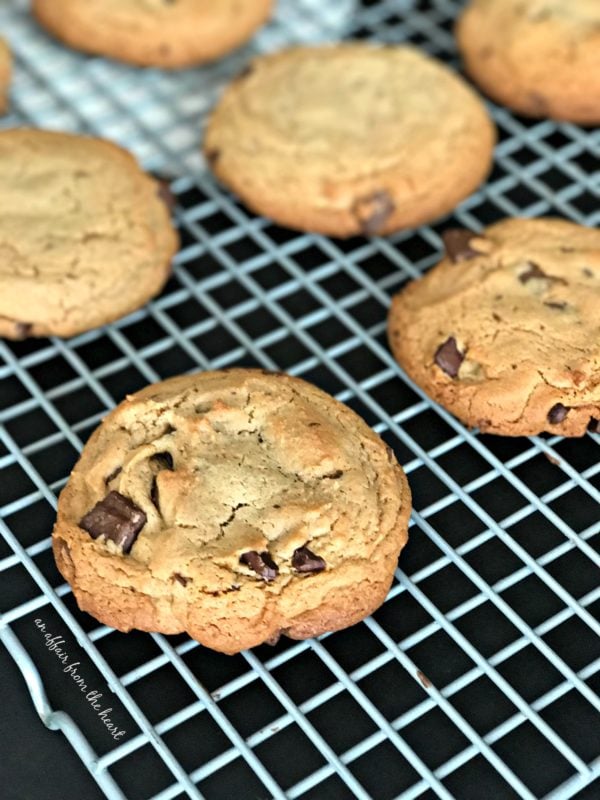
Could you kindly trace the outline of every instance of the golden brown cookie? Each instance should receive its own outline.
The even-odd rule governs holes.
[[[509,219],[491,226],[481,234],[456,230],[444,234],[447,254],[440,264],[419,280],[413,282],[394,298],[389,317],[389,338],[394,355],[409,376],[433,398],[467,424],[485,432],[509,435],[533,435],[543,432],[580,437],[588,429],[598,431],[600,420],[600,231],[555,219]]]
[[[483,90],[497,101],[523,114],[535,117],[547,117],[591,125],[600,123],[600,2],[595,0],[470,0],[457,25],[456,35],[468,72]]]
[[[320,47],[301,47],[258,58],[225,92],[209,121],[204,143],[205,156],[216,175],[253,210],[289,227],[339,236],[383,234],[429,221],[451,210],[480,184],[490,168],[496,132],[479,98],[457,75],[435,60],[408,46],[384,47],[353,43]]]
[[[284,635],[300,639],[349,626],[364,618],[382,603],[389,589],[399,553],[406,542],[411,503],[408,483],[391,450],[354,412],[314,386],[296,378],[263,370],[235,369],[179,377],[149,387],[128,398],[109,415],[88,442],[59,500],[52,545],[59,569],[71,586],[80,608],[118,630],[138,629],[172,634],[186,631],[203,645],[231,654]]]
[[[12,61],[10,51],[8,46],[4,40],[0,38],[0,114],[6,113],[8,106],[8,99],[12,68]]]
[[[161,185],[142,171],[131,154],[106,140],[31,129],[0,130],[0,336],[15,339],[49,335],[70,336],[112,321],[135,310],[160,291],[168,277],[178,241],[166,203],[161,196]]]
[[[105,56],[136,65],[161,67],[171,69],[187,67],[216,59],[245,43],[258,27],[266,21],[271,11],[273,0],[84,0],[33,0],[33,12],[39,22],[51,33],[69,46],[88,53]]]

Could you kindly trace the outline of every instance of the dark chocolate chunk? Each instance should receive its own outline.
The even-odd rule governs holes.
[[[519,277],[519,281],[524,284],[533,279],[544,279],[548,277],[544,271],[536,264],[532,262],[528,262],[528,268],[526,272],[522,273]]]
[[[214,167],[219,159],[221,155],[221,151],[218,149],[212,149],[205,152],[205,158],[210,167]]]
[[[357,199],[352,207],[352,211],[359,223],[362,231],[365,235],[370,236],[378,234],[394,211],[395,209],[395,204],[391,195],[386,190],[379,190],[370,195],[363,197]]]
[[[79,526],[88,532],[94,540],[103,535],[122,548],[124,553],[128,553],[147,520],[146,514],[129,499],[118,492],[112,490],[104,499],[96,504],[80,521]]]
[[[472,259],[482,254],[477,250],[470,245],[471,240],[479,234],[467,229],[460,229],[449,229],[443,232],[442,238],[447,254],[454,263]]]
[[[557,301],[544,301],[544,305],[550,308],[557,310],[563,310],[567,307],[567,303],[563,301],[555,302]]]
[[[558,424],[562,422],[566,418],[568,414],[570,409],[562,404],[558,403],[552,407],[548,413],[548,421],[552,424]]]
[[[191,580],[191,578],[184,576],[179,573],[173,573],[171,577],[175,581],[176,581],[185,587]]]
[[[250,568],[258,575],[266,581],[271,581],[275,579],[279,571],[278,567],[272,559],[268,551],[260,553],[256,551],[249,551],[241,555],[240,562]]]
[[[459,351],[454,337],[449,337],[443,344],[439,346],[434,356],[435,363],[449,376],[453,378],[457,376],[460,367],[464,359],[464,355]]]
[[[306,547],[300,547],[294,551],[292,558],[292,565],[295,570],[301,573],[317,573],[323,571],[326,567],[326,561],[321,557],[314,554],[311,550]]]
[[[582,270],[582,274],[583,273],[585,277],[591,278],[595,275],[594,274],[592,270],[586,267],[585,266]]]
[[[332,472],[324,475],[321,477],[324,479],[336,480],[341,478],[344,474],[343,470],[336,470]]]
[[[21,322],[15,322],[15,338],[19,340],[26,339],[31,333],[33,328],[33,324],[29,323]]]
[[[538,265],[532,262],[527,262],[528,266],[528,270],[519,276],[519,281],[524,284],[533,279],[544,279],[551,282],[564,285],[568,285],[568,282],[562,278],[549,275],[542,270]]]
[[[600,433],[600,419],[591,418],[588,424],[587,430],[592,433]]]
[[[104,481],[107,486],[110,482],[111,482],[120,474],[122,470],[122,466],[117,466],[111,473],[105,477]]]

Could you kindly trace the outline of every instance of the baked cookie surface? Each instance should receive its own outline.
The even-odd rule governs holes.
[[[109,322],[135,310],[160,291],[168,277],[178,241],[159,183],[144,173],[130,153],[105,140],[32,129],[0,130],[0,336],[16,339],[47,335],[70,336]]]
[[[479,234],[462,231],[447,231],[444,236],[448,255],[420,280],[411,283],[393,299],[389,317],[389,340],[397,361],[418,385],[466,424],[487,432],[508,435],[533,435],[544,431],[565,436],[582,436],[588,428],[597,431],[600,418],[600,231],[556,219],[511,219],[497,223]]]
[[[245,72],[227,88],[209,120],[204,142],[205,157],[216,175],[253,210],[289,227],[339,236],[383,234],[420,224],[450,211],[482,182],[490,167],[496,132],[480,99],[460,78],[439,62],[408,46],[380,47],[357,43],[333,46],[300,47],[257,58]]]
[[[600,124],[600,3],[595,0],[471,0],[457,24],[456,35],[468,72],[484,91],[495,100],[523,114],[535,117],[546,117],[586,124]]]
[[[88,53],[105,56],[136,65],[169,68],[182,68],[216,59],[243,44],[268,17],[274,0],[162,0],[42,0],[33,0],[33,12],[40,24],[56,37],[71,47]]]
[[[8,106],[8,99],[12,68],[12,60],[10,51],[6,42],[0,38],[0,114],[6,113]]]
[[[116,407],[90,439],[59,500],[53,547],[58,567],[71,586],[80,607],[104,623],[125,631],[133,628],[170,633],[185,632],[207,646],[229,654],[277,638],[281,633],[300,639],[357,623],[382,603],[390,587],[399,552],[406,542],[411,502],[407,481],[391,450],[354,412],[304,380],[245,368],[175,378],[143,389]]]

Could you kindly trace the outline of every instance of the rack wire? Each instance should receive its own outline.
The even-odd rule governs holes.
[[[24,124],[106,135],[134,151],[146,167],[170,177],[183,244],[171,279],[161,296],[128,318],[71,339],[0,344],[0,576],[0,636],[23,672],[37,712],[48,727],[62,730],[108,798],[405,798],[590,798],[600,796],[600,585],[600,467],[597,435],[569,441],[555,436],[509,439],[468,431],[411,383],[395,364],[385,343],[385,317],[392,293],[437,262],[441,229],[452,224],[478,228],[506,215],[557,215],[593,226],[600,222],[600,132],[548,121],[528,121],[490,104],[500,135],[493,172],[485,186],[438,224],[384,238],[339,240],[287,231],[249,213],[208,175],[198,148],[204,118],[224,84],[240,70],[252,54],[296,42],[359,38],[413,43],[458,68],[452,25],[460,4],[452,0],[346,0],[328,4],[313,0],[280,0],[276,17],[246,49],[212,66],[173,74],[131,68],[67,51],[38,30],[19,0],[0,7],[0,30],[10,41],[17,61],[11,113],[2,126]],[[347,631],[304,642],[283,641],[232,657],[211,653],[186,637],[117,633],[80,613],[52,561],[49,538],[57,496],[87,436],[125,393],[180,372],[235,364],[283,369],[311,380],[353,407],[388,441],[405,467],[415,496],[410,538],[387,601],[371,618]],[[43,645],[35,619],[64,638],[66,648],[107,695],[125,735],[116,742]]]

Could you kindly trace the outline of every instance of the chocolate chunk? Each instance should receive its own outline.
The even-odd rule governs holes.
[[[457,376],[460,367],[464,359],[464,355],[458,349],[456,341],[454,337],[449,337],[443,344],[439,346],[435,353],[434,358],[435,363],[449,376],[453,378]]]
[[[324,479],[336,480],[341,478],[344,474],[343,470],[336,470],[332,472],[324,475],[321,477]]]
[[[587,430],[592,433],[600,433],[600,419],[591,418],[588,424]]]
[[[548,413],[547,417],[550,424],[558,424],[562,422],[566,418],[568,414],[570,409],[562,404],[558,403],[552,407]]]
[[[379,190],[370,195],[359,198],[355,201],[352,207],[352,212],[358,220],[362,231],[365,235],[370,236],[375,235],[379,233],[395,209],[395,204],[390,194],[384,190]]]
[[[174,462],[171,453],[167,452],[155,453],[151,458],[151,461],[155,464],[162,470],[167,470],[172,471],[174,468]]]
[[[467,229],[448,229],[442,233],[442,238],[447,254],[454,263],[472,259],[482,254],[473,247],[469,244],[473,238],[477,237],[476,233]]]
[[[543,279],[555,283],[564,285],[568,285],[568,282],[562,278],[549,275],[542,270],[538,265],[532,262],[527,262],[528,270],[519,276],[519,281],[524,284],[533,279]]]
[[[221,151],[218,149],[212,149],[205,152],[205,158],[210,167],[214,167],[219,159],[221,155]]]
[[[295,570],[301,573],[318,573],[322,571],[326,568],[326,563],[323,558],[315,554],[306,547],[300,547],[294,551],[292,558],[292,565]]]
[[[105,477],[104,481],[106,485],[107,485],[115,479],[122,471],[122,467],[118,465],[111,473]]]
[[[558,302],[552,301],[546,301],[545,300],[544,305],[550,308],[557,310],[563,310],[567,307],[567,303],[563,301]]]
[[[536,264],[532,262],[528,262],[528,268],[526,272],[522,273],[519,277],[519,281],[524,284],[533,279],[544,279],[548,277],[544,271]]]
[[[21,322],[15,322],[15,338],[18,340],[22,340],[27,338],[31,333],[33,328],[33,324],[29,323]]]
[[[171,577],[174,581],[176,581],[185,587],[191,580],[191,578],[184,576],[179,573],[173,573]]]
[[[582,268],[582,272],[585,277],[591,278],[595,275],[594,274],[592,270],[586,267]]]
[[[104,499],[96,504],[80,521],[79,526],[88,532],[94,540],[103,535],[122,548],[124,553],[129,553],[134,542],[147,520],[146,514],[129,499],[118,492],[112,490]]]
[[[240,562],[250,568],[258,575],[266,581],[271,581],[275,579],[279,571],[278,567],[272,559],[268,551],[260,553],[256,551],[249,551],[241,555]]]

